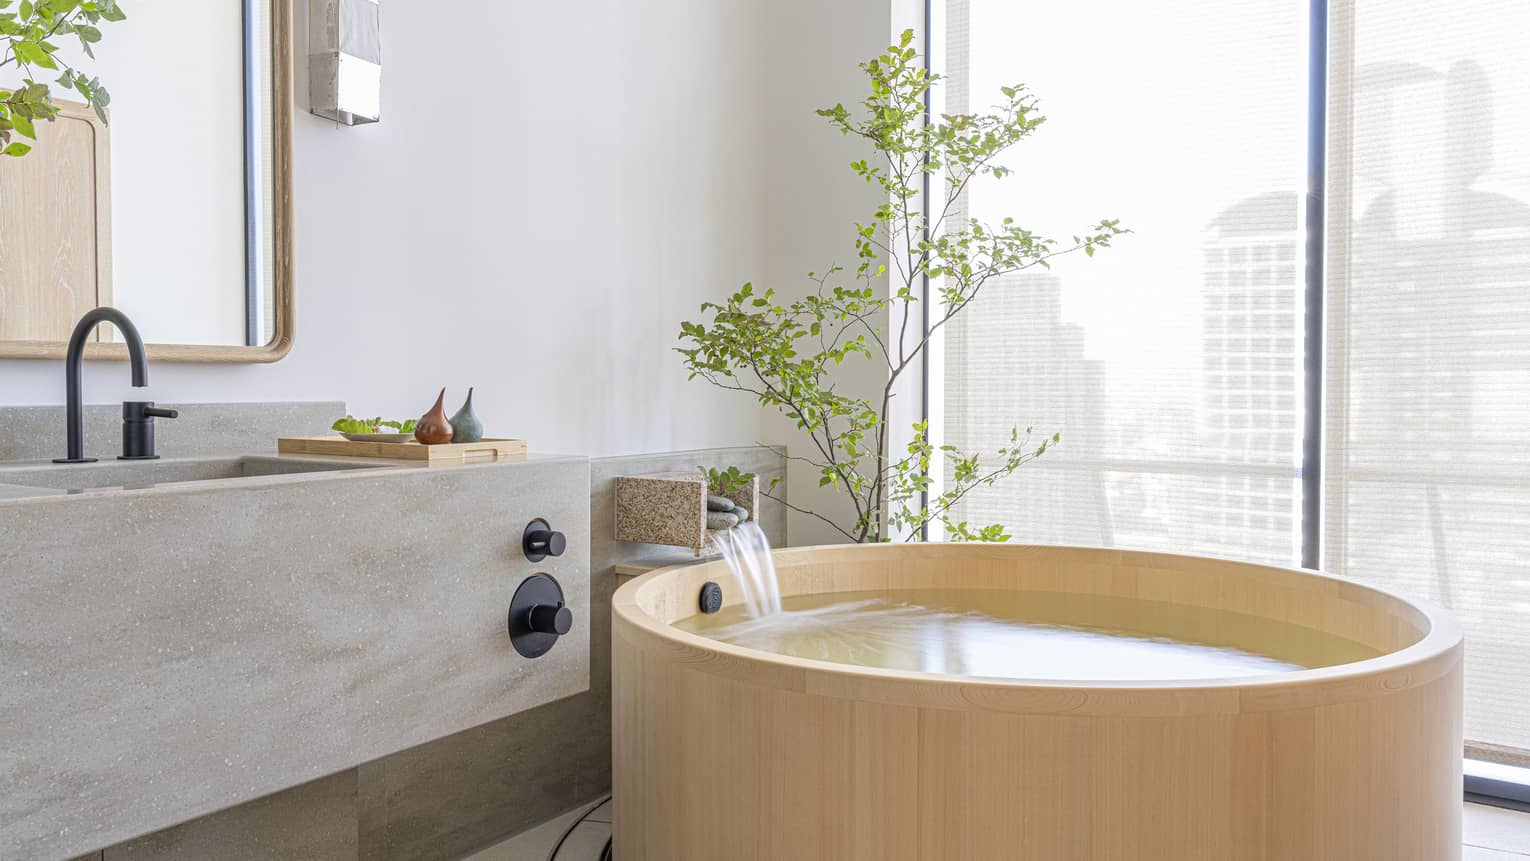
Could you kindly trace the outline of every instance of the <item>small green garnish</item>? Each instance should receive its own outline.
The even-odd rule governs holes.
[[[416,426],[416,420],[410,419],[402,422],[391,420],[385,420],[380,417],[361,419],[348,415],[343,418],[337,420],[332,424],[331,429],[344,434],[371,434],[380,433],[379,428],[390,428],[399,433],[412,433]]]
[[[341,433],[352,433],[363,434],[376,433],[378,424],[382,419],[359,419],[348,415],[343,418],[337,420],[332,424],[331,429]]]
[[[722,496],[731,496],[748,485],[756,477],[754,473],[740,471],[736,466],[731,466],[724,470],[698,466],[699,471],[707,478],[710,493]]]

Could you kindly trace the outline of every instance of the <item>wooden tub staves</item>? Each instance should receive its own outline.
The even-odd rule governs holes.
[[[803,548],[775,552],[783,596],[893,588],[1013,589],[1131,597],[1256,615],[1327,632],[1375,648],[1382,656],[1338,666],[1237,679],[1126,683],[1010,680],[897,671],[812,661],[746,649],[679,630],[671,624],[696,612],[697,593],[705,581],[721,583],[727,605],[742,599],[725,566],[714,562],[657,570],[623,586],[614,598],[615,857],[628,861],[982,859],[1025,861],[1449,861],[1460,858],[1462,635],[1456,621],[1442,609],[1355,582],[1307,571],[1163,554],[1075,548],[966,545],[885,545]]]

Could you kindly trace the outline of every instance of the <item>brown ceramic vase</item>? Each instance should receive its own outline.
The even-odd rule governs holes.
[[[452,442],[453,428],[444,411],[444,397],[446,389],[444,387],[433,407],[418,420],[414,433],[415,439],[426,446]]]

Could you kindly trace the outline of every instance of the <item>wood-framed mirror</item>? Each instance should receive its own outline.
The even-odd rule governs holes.
[[[155,0],[145,3],[118,1],[128,18],[104,27],[93,60],[64,48],[58,56],[110,86],[109,125],[86,105],[67,102],[54,86],[61,113],[53,123],[38,122],[32,151],[22,158],[0,157],[0,358],[63,358],[74,323],[90,308],[108,304],[127,314],[142,335],[151,361],[250,363],[277,361],[289,352],[293,340],[292,181],[292,0]],[[85,350],[89,359],[127,359],[127,349],[111,326],[102,325]],[[0,89],[11,86],[20,73],[0,66]]]

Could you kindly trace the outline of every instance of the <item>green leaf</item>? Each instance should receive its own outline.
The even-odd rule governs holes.
[[[366,434],[380,433],[382,428],[388,428],[400,433],[412,433],[416,428],[417,420],[413,419],[400,422],[396,420],[385,420],[379,417],[364,419],[359,419],[348,415],[332,423],[331,429],[341,433]]]
[[[881,202],[852,228],[855,264],[809,275],[815,284],[804,298],[787,302],[747,284],[718,302],[701,303],[701,321],[681,323],[679,349],[689,377],[751,394],[760,404],[774,409],[812,440],[795,458],[818,468],[820,487],[832,487],[854,504],[840,531],[852,541],[883,541],[917,533],[925,524],[942,524],[955,540],[1000,541],[1009,539],[1002,523],[974,526],[951,516],[952,509],[970,489],[987,487],[1047,450],[1016,434],[988,460],[930,441],[927,427],[916,425],[914,438],[904,446],[889,442],[887,396],[873,401],[840,390],[839,366],[869,360],[886,366],[871,370],[887,381],[887,392],[905,368],[914,367],[927,342],[919,340],[907,356],[907,339],[889,340],[887,324],[925,300],[917,278],[938,282],[926,313],[943,323],[968,306],[986,284],[1077,250],[1090,257],[1124,229],[1103,221],[1067,246],[1018,226],[1011,217],[992,224],[963,217],[933,227],[926,222],[921,187],[931,176],[942,176],[949,205],[975,175],[1003,181],[1012,170],[998,159],[1045,120],[1023,84],[1000,88],[1005,100],[990,113],[947,115],[926,124],[926,93],[939,78],[922,68],[912,31],[905,31],[897,43],[864,64],[869,93],[854,113],[841,103],[817,111],[835,130],[862,138],[875,158],[856,157],[848,167],[861,182],[875,186]],[[935,469],[949,477],[943,493],[925,503]],[[909,266],[891,237],[922,237],[908,242]],[[704,471],[709,481],[724,480],[731,471]],[[930,212],[944,212],[938,198],[930,202]]]
[[[12,47],[16,57],[23,63],[34,65],[47,69],[56,70],[57,66],[47,51],[37,43],[29,41],[19,41],[13,43]]]
[[[31,146],[18,142],[13,142],[0,151],[0,155],[15,157],[23,157],[31,151]]]

